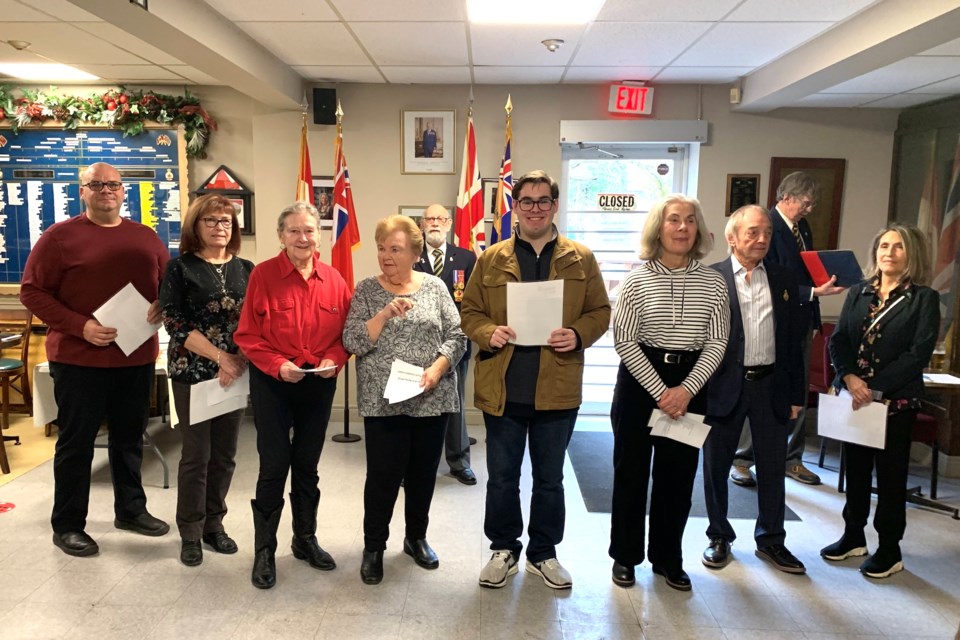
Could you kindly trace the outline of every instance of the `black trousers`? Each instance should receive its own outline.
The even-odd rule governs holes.
[[[465,384],[469,367],[469,358],[465,355],[457,365],[456,369],[458,380],[458,392],[460,407],[459,412],[447,414],[444,444],[445,459],[451,471],[460,471],[470,468],[470,445],[465,413]]]
[[[405,506],[405,537],[415,540],[425,538],[429,521],[429,511],[435,489],[436,475],[443,446],[446,415],[426,417],[397,416],[364,418],[367,467],[364,489],[364,545],[366,551],[381,551],[386,549],[390,525],[401,482],[404,482]]]
[[[291,493],[307,501],[312,500],[319,491],[318,463],[325,441],[325,436],[336,386],[336,379],[308,375],[296,383],[288,383],[263,373],[250,365],[250,386],[260,465],[256,489],[256,502],[262,513],[270,513],[281,506],[288,471],[291,471]]]
[[[196,424],[190,424],[189,414],[191,385],[173,380],[172,385],[175,405],[180,421],[180,432],[182,437],[181,458],[178,471],[178,493],[176,519],[181,538],[185,540],[199,540],[203,534],[223,532],[223,519],[227,512],[226,500],[236,465],[237,440],[244,410],[240,409]]]
[[[154,377],[154,364],[131,367],[111,368],[88,367],[50,362],[50,368],[58,410],[59,437],[55,448],[54,465],[55,490],[51,522],[54,532],[62,533],[85,530],[88,510],[94,443],[101,424],[106,420],[108,428],[108,455],[110,472],[114,490],[114,511],[117,518],[127,520],[146,512],[146,497],[141,483],[142,439],[148,417],[149,399]]]
[[[745,421],[748,417],[757,474],[759,516],[755,526],[754,537],[758,547],[784,543],[785,479],[783,471],[787,453],[788,421],[778,419],[773,411],[772,398],[778,393],[773,384],[774,377],[769,375],[759,380],[744,380],[739,401],[730,415],[709,420],[711,430],[704,445],[704,493],[709,522],[706,533],[709,538],[721,538],[729,542],[735,540],[736,534],[728,519],[728,477]]]
[[[875,468],[877,481],[877,507],[874,518],[874,527],[879,535],[880,548],[897,548],[906,528],[906,497],[912,427],[916,417],[916,411],[904,411],[888,416],[885,448],[881,450],[844,442],[846,465],[847,499],[843,512],[846,530],[857,536],[862,536],[870,513],[872,474]]]
[[[699,449],[670,439],[652,435],[648,423],[657,402],[621,363],[618,373],[611,413],[614,436],[614,479],[609,556],[622,565],[633,566],[644,561],[646,504],[652,464],[652,490],[650,500],[650,524],[648,558],[653,563],[670,569],[682,567],[682,538],[691,506],[693,487],[699,460]],[[675,387],[687,377],[695,362],[671,364],[660,361],[652,363],[667,387]],[[704,387],[689,403],[687,412],[703,414],[706,408],[706,392]]]

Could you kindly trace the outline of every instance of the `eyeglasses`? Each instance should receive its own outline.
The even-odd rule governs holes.
[[[444,224],[451,218],[445,217],[424,217],[423,219],[426,223],[431,224],[435,223]]]
[[[112,191],[118,191],[123,186],[121,181],[109,181],[105,182],[97,181],[92,181],[81,185],[81,186],[96,192],[101,192],[105,187]]]
[[[206,227],[211,229],[215,228],[218,224],[222,226],[223,229],[230,229],[232,226],[232,218],[224,218],[220,219],[208,217],[204,217],[200,219]]]
[[[548,211],[553,207],[554,199],[544,197],[538,200],[534,200],[530,198],[523,198],[517,201],[518,208],[522,211],[529,212],[537,208],[541,211]]]
[[[817,204],[817,200],[808,199],[796,198],[800,204],[802,210],[809,210],[814,208]]]

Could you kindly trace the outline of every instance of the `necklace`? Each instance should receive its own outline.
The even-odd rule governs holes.
[[[214,275],[220,286],[221,293],[226,295],[226,269],[227,263],[223,263],[218,265],[214,265],[207,261],[204,261]]]

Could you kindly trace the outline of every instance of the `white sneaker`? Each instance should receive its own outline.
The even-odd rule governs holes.
[[[509,576],[514,575],[518,572],[517,562],[510,551],[504,550],[497,550],[492,554],[491,558],[482,570],[480,575],[479,582],[480,586],[491,588],[501,588],[505,586]]]
[[[540,576],[548,587],[555,589],[568,589],[572,587],[572,578],[567,570],[560,564],[556,558],[551,558],[537,563],[533,563],[527,559],[525,567],[527,572]]]

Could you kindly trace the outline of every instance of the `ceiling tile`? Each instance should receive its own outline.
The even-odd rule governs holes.
[[[607,0],[598,15],[597,21],[612,22],[686,22],[694,19],[698,21],[718,21],[743,0],[685,0],[681,2],[674,2],[659,0]]]
[[[954,55],[960,55],[960,39],[955,39],[923,52],[917,55],[931,56]]]
[[[2,15],[5,23],[31,22],[44,21],[58,21],[57,17],[36,11],[27,4],[22,3],[15,0],[0,0],[0,15]]]
[[[470,25],[472,60],[475,65],[496,66],[561,66],[567,64],[584,30],[583,25],[552,25],[548,26],[528,25],[484,25]],[[566,42],[555,52],[550,52],[541,42],[546,39],[561,39]]]
[[[267,17],[272,21],[282,22],[317,21],[338,21],[339,19],[335,12],[324,2],[316,0],[286,0],[269,2],[268,8],[262,0],[205,0],[205,2],[226,18],[234,22],[253,21],[259,21]]]
[[[6,35],[9,24],[0,24],[0,40],[15,39],[25,40],[31,43],[30,51],[64,64],[131,64],[144,63],[143,59],[114,46],[110,42],[91,37],[77,27],[64,23],[38,22],[36,23],[17,23],[15,35]]]
[[[956,76],[942,81],[926,85],[910,91],[909,93],[920,93],[939,94],[943,93],[960,94],[960,76]]]
[[[381,66],[380,69],[390,83],[399,84],[470,84],[470,74],[468,66],[450,67],[426,67],[404,66]]]
[[[554,67],[536,66],[532,67],[512,66],[487,66],[487,67],[474,67],[474,77],[476,82],[480,84],[555,84],[560,81],[564,68],[560,66]]]
[[[807,22],[812,20],[834,22],[844,20],[865,8],[878,2],[878,0],[747,0],[723,20],[728,22]]]
[[[679,66],[761,66],[794,48],[830,26],[826,23],[807,23],[772,24],[768,23],[720,23],[673,62]]]
[[[627,80],[650,80],[660,71],[662,67],[634,67],[622,66],[620,67],[569,67],[563,78],[563,83],[582,83],[613,82]]]
[[[183,63],[178,59],[168,53],[148,44],[136,37],[111,24],[104,22],[97,23],[78,23],[76,27],[95,36],[104,41],[109,42],[129,52],[155,64],[167,65]]]
[[[807,96],[799,100],[792,106],[801,107],[857,107],[865,103],[886,97],[890,94],[831,94],[819,93]]]
[[[220,86],[226,83],[188,65],[165,65],[166,68],[173,72],[186,78],[195,83],[203,85],[213,85]]]
[[[284,62],[289,65],[310,65],[322,61],[342,65],[368,65],[370,61],[344,26],[338,23],[313,22],[297,23],[271,22],[246,22],[238,24],[241,28]]]
[[[735,82],[738,78],[747,75],[755,69],[751,67],[687,67],[671,66],[665,68],[654,78],[654,82],[683,83],[713,83],[722,84]]]
[[[60,20],[71,23],[78,22],[101,22],[101,18],[79,8],[74,4],[65,0],[20,0],[22,4]],[[8,16],[4,15],[5,20]]]
[[[652,23],[631,22],[627,23],[594,23],[583,36],[580,47],[572,62],[578,66],[652,66],[668,64],[708,30],[710,25],[706,23]]]
[[[305,79],[315,82],[373,83],[384,83],[384,79],[374,66],[337,66],[304,65],[291,67]]]
[[[463,21],[467,19],[464,1],[438,0],[405,0],[401,2],[378,0],[331,0],[346,21],[393,21],[397,22],[412,21]]]
[[[915,56],[897,62],[823,90],[822,93],[871,93],[876,92],[895,93],[904,92],[952,77],[960,74],[960,57],[923,57]]]
[[[378,65],[410,66],[457,65],[468,65],[465,24],[460,22],[414,23],[373,22],[360,22],[351,24],[354,33]]]
[[[147,81],[166,80],[183,82],[184,78],[169,70],[153,65],[109,65],[85,64],[76,66],[84,71],[94,74],[102,78],[123,81]]]
[[[915,106],[943,99],[950,96],[946,94],[898,94],[862,105],[865,107],[872,108],[903,108]]]

